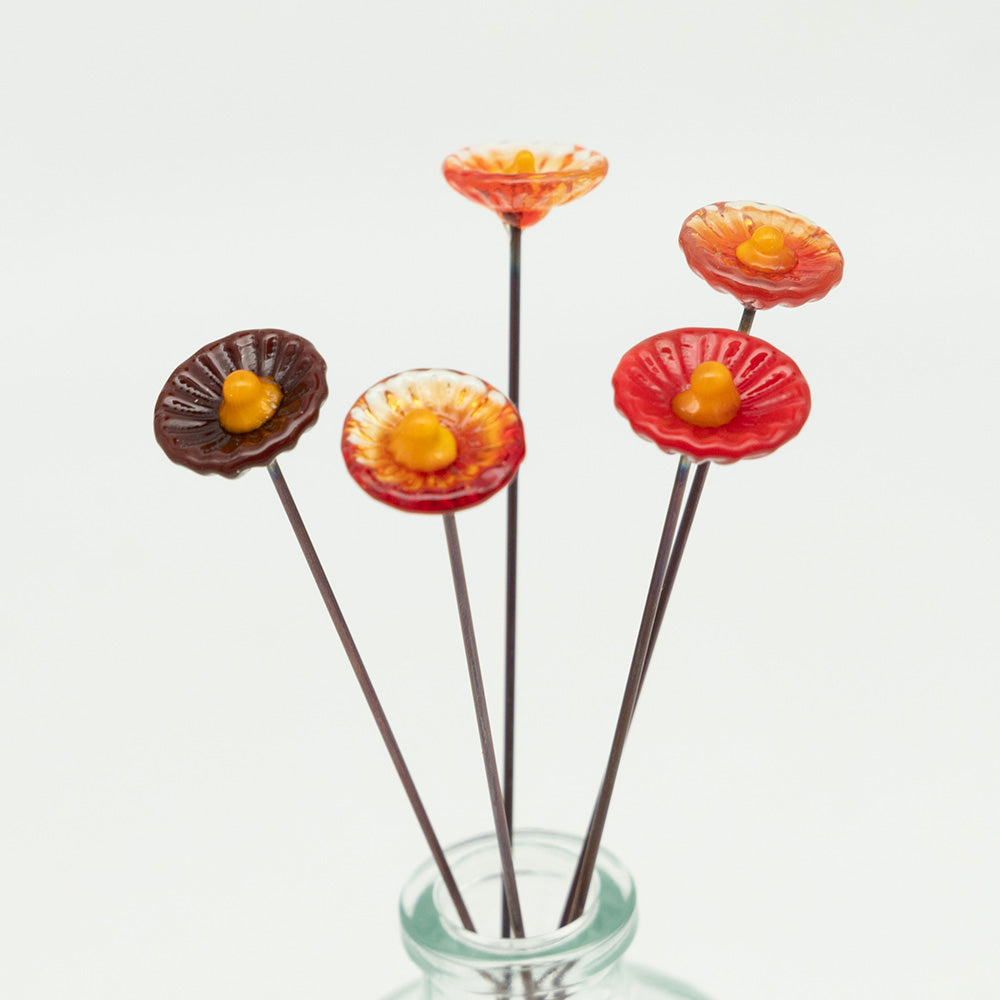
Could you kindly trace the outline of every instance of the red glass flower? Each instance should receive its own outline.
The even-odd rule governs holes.
[[[616,406],[639,435],[653,441],[664,451],[684,454],[696,461],[710,460],[722,463],[767,455],[798,434],[810,412],[810,392],[804,376],[792,360],[765,341],[727,329],[685,328],[658,334],[636,345],[623,356],[612,378]],[[697,426],[675,415],[672,405],[674,397],[690,387],[692,371],[705,361],[720,361],[729,371],[740,397],[739,411],[729,422],[717,427]]]
[[[538,222],[553,208],[586,194],[604,180],[608,167],[607,160],[600,154],[575,145],[540,144],[521,145],[505,143],[496,146],[482,145],[465,148],[448,156],[443,163],[443,172],[447,181],[456,191],[496,212],[506,224],[524,229]]]
[[[266,465],[280,453],[293,447],[301,434],[317,420],[321,406],[328,393],[325,361],[309,341],[280,329],[240,331],[204,347],[175,370],[160,393],[154,409],[154,432],[157,441],[170,459],[200,474],[217,473],[232,479],[252,466]],[[281,401],[273,415],[260,428],[244,433],[230,433],[219,422],[219,409],[223,399],[223,384],[231,372],[243,369],[274,380],[282,391]]]
[[[350,474],[368,494],[392,506],[409,511],[441,513],[473,506],[493,495],[512,479],[525,453],[522,422],[513,404],[497,389],[473,376],[445,369],[423,369],[399,373],[376,384],[357,400],[344,422],[341,449]],[[399,426],[416,413],[425,415],[429,412],[453,440],[452,460],[440,459],[439,468],[424,472],[401,460],[395,446]]]
[[[697,210],[686,219],[680,232],[679,243],[691,268],[717,290],[732,293],[746,308],[765,309],[777,305],[796,306],[824,297],[842,278],[843,258],[839,248],[827,232],[806,219],[780,208],[749,202],[720,202]]]

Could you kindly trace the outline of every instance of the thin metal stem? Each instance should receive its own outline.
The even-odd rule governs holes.
[[[507,492],[506,548],[505,643],[503,781],[506,820],[509,832],[513,830],[513,816],[516,670],[515,665],[518,511],[518,480],[516,476],[509,485]]]
[[[518,484],[516,476],[507,489],[506,532],[505,652],[503,754],[503,796],[508,834],[512,836],[513,830],[516,685],[516,623]],[[510,224],[509,291],[509,309],[508,396],[516,408],[519,403],[520,341],[520,296],[521,228]],[[501,931],[503,937],[510,936],[510,917],[505,893],[502,898]]]
[[[752,325],[756,311],[753,307],[744,307],[738,331],[743,334],[748,334]]]
[[[655,617],[667,572],[671,548],[684,494],[690,461],[685,455],[680,457],[651,577],[645,604],[607,765],[591,821],[559,926],[564,926],[581,915],[589,888],[626,739],[638,696],[647,659]]]
[[[454,514],[449,512],[443,515],[447,543],[460,621],[489,791],[498,841],[502,877],[514,937],[524,938],[524,932],[513,862],[510,834],[506,825],[503,796],[494,748],[463,563]]]
[[[697,510],[710,462],[706,461],[697,465],[671,552],[663,587],[655,615],[649,646],[640,684],[640,690],[645,678],[660,629],[690,532],[694,517]]]
[[[416,788],[402,754],[332,589],[291,493],[276,461],[272,461],[268,466],[268,471],[302,551],[388,752],[406,793],[463,927],[471,933],[475,930],[472,920]]]
[[[520,303],[521,237],[522,231],[518,226],[509,225],[510,245],[509,270],[509,367],[508,396],[516,407],[519,402],[520,324]]]
[[[639,695],[647,675],[653,651],[688,539],[695,514],[698,506],[710,463],[704,462],[697,466],[677,531],[672,544],[666,572],[656,609],[650,638],[639,682],[639,690],[632,708],[632,714],[627,724],[630,729],[634,717]],[[597,808],[592,816],[585,843],[585,852],[592,836]],[[581,874],[583,854],[574,876],[574,887]]]

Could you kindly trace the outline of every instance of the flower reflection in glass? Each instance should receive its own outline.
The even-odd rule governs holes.
[[[807,420],[811,404],[808,384],[796,364],[782,352],[758,338],[723,329],[685,328],[658,334],[636,345],[623,356],[613,376],[615,405],[639,435],[653,441],[664,451],[683,454],[698,462],[709,460],[724,463],[767,455],[795,436]],[[732,419],[720,426],[699,426],[677,415],[672,401],[690,389],[692,373],[705,362],[721,362],[729,371],[739,396],[739,407]]]
[[[160,394],[154,407],[154,432],[157,441],[170,459],[200,474],[216,473],[232,479],[253,466],[268,465],[277,455],[295,446],[300,435],[318,419],[320,408],[328,393],[325,362],[311,342],[280,329],[262,329],[237,332],[204,347],[173,371]],[[241,370],[275,383],[280,387],[280,399],[272,415],[261,426],[243,433],[234,433],[220,424],[220,408],[224,403],[223,387],[228,377]]]
[[[409,511],[444,513],[475,505],[502,489],[513,477],[525,453],[523,427],[517,410],[499,390],[471,375],[444,369],[417,369],[397,374],[376,384],[357,400],[345,420],[341,449],[350,474],[368,494],[392,506]]]
[[[745,308],[766,309],[777,305],[796,306],[824,297],[842,278],[843,258],[839,248],[827,232],[805,218],[780,208],[749,202],[720,202],[699,209],[686,219],[680,232],[679,243],[691,268],[717,290],[733,294]]]
[[[505,144],[470,146],[448,156],[443,163],[443,172],[447,181],[456,191],[494,211],[506,224],[523,229],[538,222],[553,208],[582,196],[598,185],[605,177],[608,167],[606,157],[577,145],[541,143],[523,145]]]

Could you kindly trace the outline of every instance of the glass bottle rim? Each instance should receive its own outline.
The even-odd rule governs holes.
[[[520,966],[557,959],[583,962],[592,970],[605,968],[621,957],[634,937],[637,923],[635,886],[630,874],[612,853],[601,847],[584,913],[566,927],[558,928],[558,910],[549,925],[537,933],[533,926],[530,882],[544,882],[550,894],[556,893],[560,910],[568,890],[582,845],[581,838],[546,830],[515,830],[513,845],[519,888],[522,898],[527,937],[518,939],[467,931],[461,924],[433,858],[424,862],[406,883],[400,897],[400,916],[404,945],[415,962],[427,972],[447,968],[499,968],[515,962]],[[467,904],[470,892],[486,890],[492,907],[484,918],[494,922],[499,909],[501,879],[495,833],[467,839],[446,849],[446,855]],[[470,903],[473,920],[478,922],[477,907]]]

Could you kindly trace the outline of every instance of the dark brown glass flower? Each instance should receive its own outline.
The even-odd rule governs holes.
[[[157,399],[154,412],[154,432],[158,443],[171,460],[201,474],[216,473],[233,479],[250,467],[267,465],[280,453],[294,447],[300,435],[318,419],[319,410],[328,393],[325,361],[309,341],[281,329],[240,331],[206,346],[174,370]],[[218,419],[223,383],[229,374],[242,368],[273,379],[282,388],[282,402],[272,417],[259,428],[239,435],[225,431]]]

